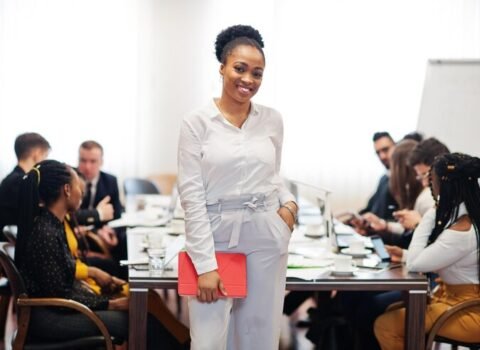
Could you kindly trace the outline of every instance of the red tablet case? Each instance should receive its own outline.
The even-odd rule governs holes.
[[[246,259],[246,255],[239,253],[234,253],[216,252],[216,258],[218,267],[218,271],[228,294],[226,297],[233,298],[245,298],[247,295],[247,282]],[[186,251],[179,252],[178,267],[178,294],[186,296],[197,296],[197,284],[198,276],[194,266]],[[219,293],[220,297],[223,294]]]

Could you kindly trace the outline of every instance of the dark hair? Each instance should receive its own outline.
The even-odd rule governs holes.
[[[435,138],[431,137],[419,143],[412,152],[409,159],[409,165],[414,166],[420,164],[424,164],[430,166],[433,164],[435,157],[445,154],[451,153],[450,152],[446,145],[445,145]]]
[[[417,142],[413,140],[401,140],[396,146],[391,156],[390,165],[391,174],[389,182],[390,191],[401,209],[413,209],[416,199],[423,189],[422,185],[416,178],[416,174],[413,168],[407,164],[408,159],[411,152],[416,146]]]
[[[373,136],[373,142],[375,142],[380,139],[384,137],[386,137],[390,139],[393,143],[395,143],[393,139],[389,133],[385,131],[381,131],[383,132],[375,132]]]
[[[20,188],[19,197],[19,213],[18,230],[15,254],[16,262],[24,256],[25,248],[33,229],[35,218],[40,214],[40,205],[48,208],[52,204],[60,197],[62,186],[71,182],[72,178],[72,171],[70,167],[63,163],[53,160],[45,160],[35,165],[24,177]]]
[[[408,133],[405,136],[404,134],[403,140],[413,140],[419,142],[423,141],[424,136],[423,135],[422,133],[415,131]]]
[[[49,142],[43,137],[37,133],[32,132],[28,133],[24,133],[17,136],[15,140],[14,147],[15,153],[18,160],[22,160],[28,157],[33,149],[37,148],[41,148],[45,150],[50,150],[51,148]]]
[[[263,50],[264,44],[263,39],[259,31],[252,27],[247,25],[235,25],[222,30],[217,36],[215,43],[215,51],[218,61],[223,64],[226,64],[226,59],[235,48],[240,45],[245,45],[252,46],[258,49],[265,60],[265,56]]]
[[[432,166],[434,172],[439,182],[439,198],[436,211],[435,225],[429,237],[429,244],[433,243],[440,235],[444,230],[446,226],[455,222],[458,218],[460,204],[464,202],[469,217],[476,232],[477,244],[477,253],[479,273],[480,278],[480,191],[478,180],[480,176],[480,158],[458,153],[451,154],[445,154],[436,158]]]
[[[80,146],[80,149],[85,149],[90,150],[96,148],[100,149],[102,156],[103,154],[103,147],[97,142],[93,140],[88,140],[83,142],[82,142]]]

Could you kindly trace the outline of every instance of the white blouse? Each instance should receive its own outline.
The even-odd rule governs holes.
[[[293,195],[288,190],[279,175],[283,137],[283,122],[280,114],[273,109],[252,103],[250,114],[240,129],[224,118],[213,100],[206,106],[190,114],[184,119],[181,127],[178,150],[178,187],[182,206],[185,211],[186,235],[186,248],[199,274],[215,270],[217,266],[214,254],[214,242],[206,205],[215,203],[222,198],[245,194],[263,193],[268,196],[276,193],[281,204],[295,200]]]
[[[477,250],[477,242],[474,225],[467,231],[458,231],[449,229],[445,229],[431,245],[427,246],[428,238],[431,233],[435,223],[435,209],[431,209],[423,216],[422,220],[414,233],[408,250],[407,263],[408,270],[419,272],[437,272],[446,284],[479,284]],[[462,204],[459,209],[459,216],[467,214],[466,207]]]

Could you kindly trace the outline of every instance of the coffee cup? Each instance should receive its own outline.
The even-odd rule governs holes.
[[[363,254],[365,250],[365,244],[363,240],[352,240],[354,241],[350,242],[349,249],[351,253],[356,254]]]
[[[334,267],[335,271],[342,272],[347,272],[352,271],[355,266],[356,266],[354,260],[353,262],[352,256],[346,255],[340,255],[342,254],[335,256],[334,263]]]
[[[173,233],[185,233],[185,221],[183,220],[172,220],[170,223],[170,231]]]
[[[322,230],[324,226],[321,224],[307,224],[306,227],[306,234],[314,236],[319,236],[323,234],[323,230]]]

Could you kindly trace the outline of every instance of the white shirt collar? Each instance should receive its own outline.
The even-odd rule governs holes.
[[[98,175],[90,181],[88,182],[91,183],[92,187],[92,188],[96,188],[99,180],[100,174]]]
[[[222,114],[215,102],[215,98],[213,98],[207,108],[206,112],[208,117],[212,119],[216,117],[220,117],[223,118]],[[251,109],[249,115],[249,116],[254,115],[258,115],[259,113],[259,108],[256,103],[250,102],[251,104]]]

